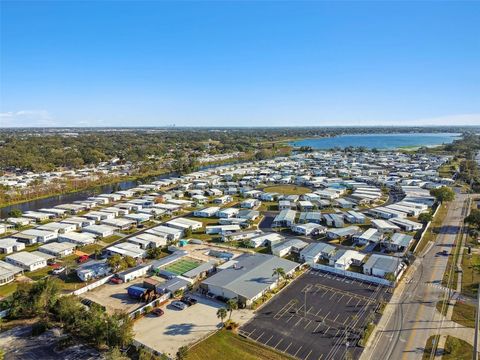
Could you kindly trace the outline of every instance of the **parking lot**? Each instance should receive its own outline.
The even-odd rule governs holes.
[[[240,329],[241,335],[302,360],[323,360],[344,359],[347,348],[354,359],[360,357],[361,349],[357,344],[369,319],[376,319],[380,316],[375,312],[378,308],[381,299],[388,300],[390,296],[387,292],[387,288],[373,284],[364,283],[359,281],[314,270],[308,270],[262,308],[258,310],[254,318]]]
[[[161,307],[164,311],[164,315],[158,317],[154,315],[148,315],[134,323],[135,340],[161,353],[169,354],[174,358],[177,351],[181,346],[185,346],[201,339],[208,334],[222,326],[216,314],[218,309],[223,306],[221,304],[201,297],[195,297],[199,302],[183,310],[178,309],[169,304]]]
[[[80,297],[88,299],[105,307],[109,313],[113,313],[118,310],[126,312],[130,312],[146,304],[130,297],[127,292],[127,288],[134,285],[143,286],[143,277],[127,283],[117,284],[107,283],[95,289],[80,295]]]

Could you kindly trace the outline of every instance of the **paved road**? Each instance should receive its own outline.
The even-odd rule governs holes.
[[[448,290],[441,286],[441,282],[447,263],[448,257],[438,253],[446,249],[450,255],[453,251],[453,245],[464,216],[464,205],[468,195],[457,194],[456,199],[450,205],[440,233],[435,242],[428,246],[423,255],[418,257],[402,281],[398,286],[390,302],[385,311],[376,333],[361,356],[361,360],[392,359],[421,359],[427,339],[431,335],[441,333],[442,329],[450,334],[453,330],[451,322],[445,322],[443,317],[436,309],[436,304]]]

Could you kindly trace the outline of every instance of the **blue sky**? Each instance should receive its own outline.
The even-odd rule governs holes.
[[[480,124],[480,2],[183,2],[143,2],[1,1],[0,21],[0,126],[163,126],[173,124],[180,126],[288,126],[367,125],[421,125]]]

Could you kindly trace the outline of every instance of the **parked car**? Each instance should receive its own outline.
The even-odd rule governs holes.
[[[215,298],[215,294],[214,294],[210,292],[209,291],[206,295],[207,298],[214,299]]]
[[[110,282],[114,284],[122,284],[123,282],[123,280],[117,277],[112,277],[111,279],[110,277]]]
[[[189,306],[191,306],[197,303],[198,302],[197,299],[194,298],[190,296],[183,296],[180,301],[188,305]]]
[[[53,275],[58,275],[64,272],[67,269],[64,267],[59,267],[55,269],[52,272]]]
[[[174,301],[170,304],[173,306],[181,310],[187,309],[188,305],[180,301]]]
[[[47,261],[47,265],[52,266],[57,265],[56,260],[57,259],[50,259],[48,260]]]
[[[156,308],[152,310],[152,314],[153,314],[158,317],[162,316],[163,314],[164,316],[164,312],[163,310],[159,308]]]
[[[83,256],[79,256],[77,259],[77,263],[83,263],[87,261],[88,261],[89,257],[88,255],[81,255]]]
[[[215,297],[218,301],[224,302],[226,303],[229,299],[220,295],[219,295]]]

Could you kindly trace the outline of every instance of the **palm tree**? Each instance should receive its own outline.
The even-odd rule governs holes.
[[[236,298],[232,298],[227,301],[227,308],[229,312],[229,321],[231,318],[233,310],[237,310],[238,308],[238,301]]]
[[[272,276],[277,276],[277,282],[280,282],[280,278],[285,278],[286,274],[284,269],[282,267],[278,267],[273,270],[273,272]]]
[[[227,316],[227,309],[225,308],[219,308],[216,313],[217,317],[221,319],[222,323],[223,324],[224,324],[224,320]]]

